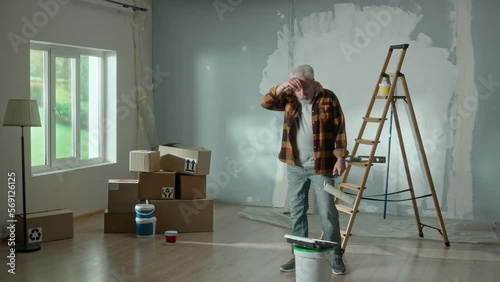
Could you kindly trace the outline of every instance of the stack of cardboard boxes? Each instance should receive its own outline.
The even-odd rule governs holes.
[[[130,170],[138,172],[138,180],[110,180],[108,184],[108,209],[105,215],[105,233],[135,233],[135,203],[146,200],[155,206],[156,226],[156,233],[160,234],[167,230],[175,230],[179,232],[200,232],[213,231],[213,199],[206,198],[206,177],[210,169],[211,152],[205,148],[199,147],[194,148],[177,146],[170,144],[160,145],[159,151],[130,151]],[[119,205],[122,209],[117,209]]]
[[[108,182],[108,207],[105,212],[104,217],[104,233],[135,233],[136,228],[135,219],[135,206],[138,201],[138,180],[130,179],[110,179]]]

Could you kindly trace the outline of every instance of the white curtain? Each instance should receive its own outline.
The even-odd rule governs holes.
[[[134,5],[146,8],[148,12],[136,11],[127,18],[131,26],[133,38],[134,52],[135,80],[136,87],[134,92],[136,100],[137,110],[137,124],[139,133],[137,136],[137,147],[141,149],[147,148],[155,151],[159,143],[155,119],[153,99],[153,89],[155,85],[153,78],[155,69],[152,65],[152,59],[151,28],[150,24],[151,18],[151,0],[134,0]],[[149,144],[142,144],[145,139]]]

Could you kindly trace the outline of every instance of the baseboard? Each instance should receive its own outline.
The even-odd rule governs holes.
[[[101,209],[87,213],[82,214],[73,217],[74,221],[79,220],[90,217],[96,215],[100,214],[104,214],[105,210],[106,209]]]

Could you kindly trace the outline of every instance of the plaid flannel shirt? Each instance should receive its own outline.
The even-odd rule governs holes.
[[[314,164],[313,173],[318,174],[332,174],[334,165],[338,158],[344,158],[348,156],[344,116],[337,96],[331,91],[322,87],[320,83],[316,82],[316,94],[313,99],[312,114],[312,120],[314,155]],[[261,106],[269,110],[280,111],[284,111],[284,118],[281,150],[279,154],[279,158],[282,162],[293,165],[297,165],[298,160],[294,155],[295,138],[296,130],[295,121],[298,117],[301,110],[301,106],[300,102],[292,90],[283,91],[280,95],[275,94],[278,86],[275,86],[261,99]]]

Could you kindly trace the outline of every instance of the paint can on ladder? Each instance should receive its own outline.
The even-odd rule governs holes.
[[[390,91],[391,84],[388,82],[386,77],[384,77],[379,85],[379,94],[383,96],[387,96],[389,93],[389,89]]]
[[[327,260],[327,257],[332,257],[333,248],[323,249],[310,249],[294,246],[295,263],[296,267],[295,269],[296,275],[296,282],[330,282],[332,275],[332,270],[331,266]]]

